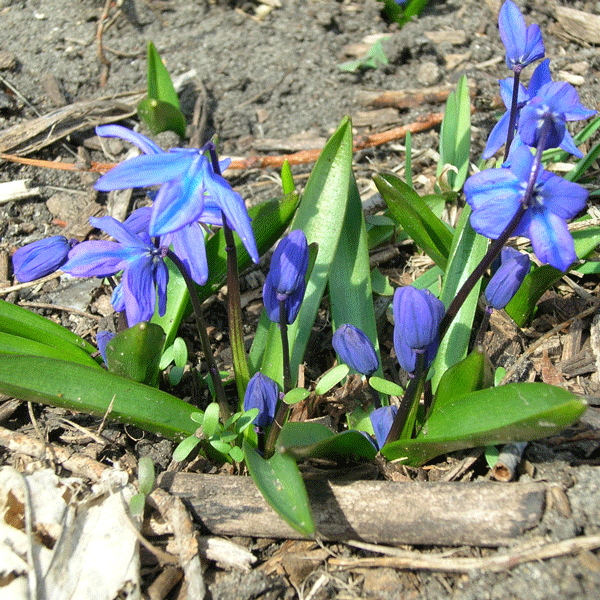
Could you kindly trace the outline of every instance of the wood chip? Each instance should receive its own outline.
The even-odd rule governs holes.
[[[600,44],[600,16],[568,7],[561,6],[557,6],[555,15],[559,25],[565,35],[572,39],[580,40],[587,43],[594,44]]]

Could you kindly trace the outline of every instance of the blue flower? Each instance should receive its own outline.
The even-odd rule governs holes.
[[[254,422],[255,426],[262,428],[267,427],[274,420],[277,404],[279,397],[279,390],[277,384],[273,380],[259,372],[257,372],[249,381],[245,393],[243,406],[245,411],[255,408],[259,408],[259,413]]]
[[[259,258],[250,218],[242,198],[220,174],[216,174],[204,150],[175,148],[166,153],[146,137],[116,125],[97,127],[96,132],[99,136],[123,138],[137,145],[145,154],[123,162],[96,181],[96,190],[105,191],[162,184],[155,198],[148,231],[152,237],[171,233],[200,220],[207,202],[221,210],[230,227],[237,232],[253,261],[257,263]],[[230,163],[222,161],[219,168],[224,169]]]
[[[281,301],[285,302],[286,316],[286,323],[294,323],[303,300],[306,287],[305,278],[308,265],[309,251],[305,234],[300,230],[294,230],[281,240],[272,257],[269,271],[263,287],[263,302],[270,320],[279,323],[279,307]]]
[[[112,332],[106,331],[98,331],[96,338],[96,342],[99,351],[103,359],[105,364],[107,364],[106,351],[108,345],[110,341],[114,338],[116,334]]]
[[[568,230],[566,220],[572,218],[585,207],[588,192],[579,185],[565,180],[544,170],[540,170],[534,188],[533,196],[514,234],[529,237],[534,251],[541,263],[547,263],[564,272],[577,259],[572,238]],[[523,199],[532,169],[534,159],[528,146],[521,146],[512,153],[509,167],[482,171],[470,177],[464,187],[466,199],[473,211],[470,219],[472,227],[480,234],[496,240],[506,228],[518,210]]]
[[[395,329],[399,331],[402,337],[403,343],[414,350],[423,350],[437,338],[439,325],[445,312],[444,304],[428,290],[415,289],[412,285],[396,289],[393,300],[393,309]]]
[[[510,77],[499,81],[501,97],[507,110],[498,121],[492,130],[488,138],[482,157],[486,160],[490,158],[503,146],[507,139],[510,116],[510,111],[514,86],[514,78]],[[531,78],[527,89],[520,83],[518,90],[517,119],[516,123],[518,123],[519,113],[529,100],[534,97],[542,86],[552,81],[549,65],[549,59],[546,59],[536,67]]]
[[[70,251],[67,263],[62,267],[64,271],[74,276],[83,277],[96,276],[101,277],[113,275],[123,270],[121,282],[114,291],[112,302],[116,310],[125,310],[129,327],[141,321],[149,321],[154,313],[156,302],[156,287],[158,291],[158,306],[160,316],[164,315],[166,308],[166,289],[168,278],[168,271],[163,259],[163,250],[155,248],[147,236],[140,236],[130,230],[123,224],[111,217],[107,216],[100,218],[90,218],[90,224],[105,231],[117,241],[90,241],[79,244]]]
[[[503,309],[516,293],[520,287],[529,271],[531,262],[529,256],[521,253],[515,249],[510,247],[504,247],[501,253],[501,265],[491,278],[485,290],[485,297],[489,306],[496,309]]]
[[[372,343],[366,334],[359,329],[350,324],[344,324],[337,329],[333,336],[332,343],[335,350],[342,361],[361,374],[368,376],[372,375],[379,367],[379,359]]]
[[[374,410],[370,415],[370,417],[378,447],[381,449],[384,445],[398,410],[397,406],[389,405]]]
[[[400,366],[412,377],[412,373],[416,370],[416,364],[418,352],[414,349],[409,347],[404,341],[402,337],[402,331],[396,326],[393,333],[393,341],[397,359]],[[427,369],[432,363],[436,356],[439,344],[439,338],[437,337],[425,348],[425,359],[424,368]]]
[[[74,240],[69,241],[63,236],[51,236],[26,245],[16,251],[12,256],[14,274],[20,282],[29,282],[40,278],[52,273],[62,267],[67,260],[68,254],[71,249],[77,242]]]
[[[501,38],[506,50],[506,63],[511,70],[519,72],[527,65],[545,56],[545,50],[540,29],[536,23],[527,27],[524,18],[516,4],[510,0],[506,0],[500,10],[498,23]]]
[[[579,101],[578,93],[573,86],[565,82],[550,82],[543,85],[535,91],[535,95],[530,94],[530,99],[521,110],[518,128],[518,133],[522,141],[529,146],[537,147],[543,125],[548,119],[550,123],[550,128],[544,149],[559,147],[580,158],[584,155],[576,147],[571,137],[566,130],[566,121],[573,121],[586,119],[596,114],[596,111],[585,108]]]

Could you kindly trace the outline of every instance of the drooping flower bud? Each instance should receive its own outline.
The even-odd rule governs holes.
[[[249,380],[244,397],[244,412],[254,408],[259,408],[259,413],[254,422],[255,426],[262,428],[267,427],[274,420],[279,394],[279,390],[276,382],[259,372],[258,372]]]
[[[414,350],[423,350],[437,338],[439,325],[443,317],[445,310],[444,304],[428,290],[420,290],[410,286],[396,289],[393,301],[393,310],[395,325],[395,329],[401,337],[404,344]]]
[[[36,241],[17,250],[12,257],[14,273],[20,282],[28,282],[50,274],[58,269],[67,262],[68,253],[76,242],[71,242],[63,236],[53,236]]]
[[[99,331],[96,336],[96,342],[99,351],[106,365],[107,362],[106,350],[109,343],[115,336],[116,334],[112,332],[106,331]]]
[[[374,410],[370,415],[370,417],[378,447],[381,449],[383,446],[391,428],[394,419],[398,411],[398,406],[389,405]]]
[[[496,309],[503,309],[516,293],[530,270],[531,261],[529,255],[520,253],[516,249],[509,247],[504,247],[501,253],[501,265],[497,270],[490,280],[485,291],[485,297],[489,306]]]
[[[279,310],[280,302],[285,302],[286,320],[288,324],[294,323],[303,300],[306,286],[305,278],[308,265],[309,251],[305,234],[300,230],[294,230],[284,238],[280,242],[272,257],[270,269],[263,287],[263,302],[270,320],[274,322],[279,322]]]
[[[344,324],[337,329],[333,336],[332,343],[335,350],[342,361],[356,371],[364,375],[369,376],[373,374],[379,367],[379,359],[372,343],[366,334],[359,329],[350,324]]]

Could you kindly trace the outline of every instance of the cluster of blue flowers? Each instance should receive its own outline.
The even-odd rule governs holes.
[[[519,210],[524,209],[524,214],[513,233],[527,237],[531,240],[533,251],[541,262],[564,271],[577,259],[572,238],[568,230],[567,220],[577,215],[585,206],[588,192],[582,187],[544,170],[540,166],[541,154],[545,149],[559,147],[578,157],[582,156],[566,128],[566,122],[585,119],[597,113],[581,105],[576,90],[567,82],[552,82],[548,60],[544,61],[535,69],[527,89],[517,81],[523,68],[544,56],[545,52],[540,29],[536,24],[526,27],[524,19],[517,6],[510,0],[506,0],[500,10],[499,21],[500,34],[506,49],[506,64],[515,73],[513,78],[500,81],[502,98],[508,110],[491,132],[483,156],[489,159],[506,142],[509,147],[502,168],[482,171],[469,178],[464,187],[466,199],[473,210],[470,223],[479,234],[496,240],[508,226]]]
[[[213,145],[198,150],[177,148],[165,152],[147,137],[117,125],[108,125],[96,128],[98,136],[122,138],[138,146],[145,153],[122,163],[97,180],[95,187],[101,191],[160,185],[152,206],[136,210],[123,224],[109,216],[90,219],[91,224],[109,234],[115,241],[87,241],[76,245],[61,236],[55,236],[18,249],[13,258],[14,273],[20,281],[30,281],[60,269],[69,274],[80,277],[107,277],[122,272],[121,280],[114,290],[111,302],[116,311],[125,311],[129,327],[141,321],[149,321],[155,312],[157,297],[159,315],[165,314],[168,272],[164,259],[170,246],[186,267],[193,280],[201,286],[208,278],[204,231],[200,225],[227,225],[239,235],[253,261],[258,262],[259,256],[249,216],[242,198],[219,173],[229,165],[227,161],[217,163]]]

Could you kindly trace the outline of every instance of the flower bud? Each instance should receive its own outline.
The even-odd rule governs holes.
[[[60,268],[67,260],[67,256],[73,245],[63,236],[52,236],[29,244],[17,250],[12,257],[14,273],[20,282],[29,282],[52,273]]]
[[[267,427],[274,420],[279,394],[279,390],[277,384],[273,380],[258,372],[249,380],[244,397],[244,412],[254,408],[259,408],[259,413],[254,422],[255,426],[262,428]]]
[[[510,247],[504,247],[501,253],[501,265],[497,270],[490,280],[485,290],[485,297],[489,306],[496,309],[503,309],[516,293],[522,284],[524,279],[530,270],[530,260],[529,255],[522,254],[515,249]]]
[[[389,405],[374,410],[370,415],[370,419],[373,427],[378,447],[381,449],[385,443],[395,417],[398,411],[398,407],[396,406]]]
[[[96,338],[96,342],[99,351],[103,359],[105,364],[107,364],[106,350],[109,343],[115,336],[116,334],[112,332],[106,331],[98,331]]]
[[[372,343],[366,334],[359,329],[350,324],[344,324],[337,329],[333,336],[332,343],[335,350],[342,361],[356,371],[364,375],[371,376],[379,367],[379,359]]]
[[[271,284],[279,296],[288,296],[298,289],[304,281],[308,265],[309,251],[306,236],[302,230],[294,230],[281,240],[273,254],[270,267],[271,280]]]
[[[396,289],[393,301],[393,310],[395,325],[395,332],[402,337],[403,343],[413,350],[425,349],[437,338],[439,325],[445,312],[445,308],[442,302],[435,297],[429,290],[420,290],[410,286]]]
[[[411,348],[403,341],[400,331],[395,327],[393,336],[394,342],[394,346],[398,362],[401,367],[410,374],[414,373],[416,367],[416,363],[418,351]],[[424,368],[428,368],[432,363],[435,358],[439,344],[439,340],[437,335],[433,342],[425,348],[425,359]]]
[[[263,303],[270,321],[279,323],[279,295],[276,291],[271,282],[271,273],[268,273],[263,289]],[[295,321],[301,306],[305,293],[306,285],[304,281],[290,294],[283,299],[286,317],[286,321],[289,325]]]

